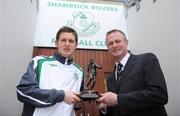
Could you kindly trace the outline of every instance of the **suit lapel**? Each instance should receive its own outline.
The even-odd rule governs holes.
[[[110,91],[116,93],[117,82],[116,82],[114,73],[112,73],[112,75],[108,77],[108,91]]]
[[[127,78],[127,76],[130,71],[134,65],[135,61],[135,55],[133,55],[131,54],[126,64],[122,73],[122,76],[118,82],[115,83],[117,84],[116,89],[117,93],[120,87],[124,81],[125,78]]]

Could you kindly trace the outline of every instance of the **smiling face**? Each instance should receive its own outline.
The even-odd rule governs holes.
[[[69,58],[73,56],[72,55],[74,52],[77,46],[77,44],[74,34],[70,32],[62,32],[59,36],[58,42],[57,40],[56,42],[56,46],[58,49],[58,54],[62,55],[61,56]]]
[[[108,33],[106,36],[106,42],[108,50],[110,53],[118,63],[127,53],[128,51],[127,47],[128,49],[128,41],[125,36],[125,34],[124,36],[121,32],[117,31],[115,31]]]

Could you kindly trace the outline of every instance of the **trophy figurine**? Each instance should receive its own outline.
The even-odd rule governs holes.
[[[91,90],[94,88],[94,87],[96,83],[96,79],[97,69],[101,69],[103,68],[95,63],[93,58],[90,58],[90,62],[87,67],[87,76],[88,80],[86,85],[85,83],[85,90],[81,92],[82,93],[78,96],[83,100],[92,100],[96,99],[100,97],[100,93],[99,95],[98,91]]]

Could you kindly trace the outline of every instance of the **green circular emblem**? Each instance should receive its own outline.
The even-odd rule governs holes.
[[[79,11],[81,12],[74,12],[72,15],[72,17],[73,19],[69,21],[67,21],[67,25],[71,26],[73,28],[77,31],[78,35],[82,37],[86,37],[94,35],[99,31],[100,27],[100,26],[99,22],[95,21],[95,16],[90,13],[86,12],[85,12]]]

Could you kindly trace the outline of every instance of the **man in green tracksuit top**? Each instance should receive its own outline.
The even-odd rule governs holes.
[[[76,32],[70,27],[65,26],[60,28],[56,36],[56,45],[59,51],[53,56],[37,56],[32,59],[28,66],[27,70],[22,77],[17,88],[17,94],[18,100],[24,103],[23,111],[21,116],[75,116],[74,103],[81,101],[77,95],[83,87],[83,70],[77,64],[73,63],[72,56],[77,46],[78,37]]]

